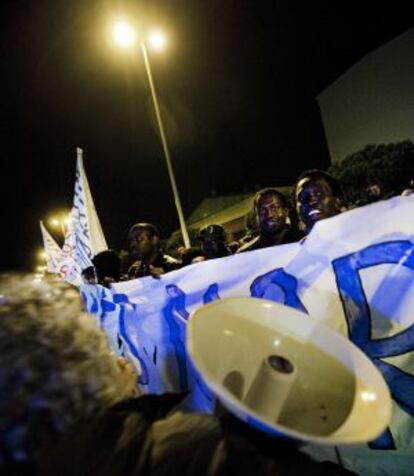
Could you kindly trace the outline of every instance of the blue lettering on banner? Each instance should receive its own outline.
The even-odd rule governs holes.
[[[266,297],[266,292],[273,286],[278,286],[282,291],[284,295],[284,304],[306,313],[308,312],[302,303],[297,293],[297,279],[283,270],[283,268],[278,268],[256,278],[250,286],[250,292],[252,297],[262,298]]]
[[[90,244],[90,235],[88,227],[88,221],[85,208],[85,203],[82,197],[83,193],[83,188],[80,180],[81,176],[80,171],[77,167],[76,177],[73,215],[72,213],[73,221],[73,228],[76,241],[76,245],[75,260],[78,266],[82,269],[91,265],[91,260],[93,256],[92,250]]]
[[[178,370],[179,383],[181,391],[188,390],[187,366],[185,346],[180,336],[180,327],[174,315],[174,313],[178,314],[179,319],[188,320],[189,314],[186,308],[186,295],[177,285],[167,285],[166,288],[167,295],[170,297],[163,311],[169,330],[170,341],[174,349]]]
[[[106,318],[108,312],[112,312],[116,310],[116,305],[112,302],[106,299],[101,299],[101,306],[102,312],[100,316],[100,318],[101,328],[104,329],[105,322]]]
[[[88,312],[92,312],[93,311],[89,310],[87,305],[88,303],[87,295],[83,292],[81,290],[81,298],[84,309]]]
[[[116,303],[121,304],[129,303],[129,299],[127,295],[122,293],[114,293],[112,297],[113,297],[113,301]]]
[[[87,242],[83,241],[78,232],[76,235],[76,252],[77,256],[83,264],[84,263],[89,264],[90,260],[93,256],[92,250],[91,249]],[[84,232],[84,230],[81,230],[81,234],[82,233],[86,236],[87,236]]]
[[[220,299],[220,297],[218,293],[218,284],[216,283],[212,283],[208,288],[203,297],[203,303],[206,304]]]
[[[166,285],[166,291],[169,299],[167,304],[163,311],[169,330],[170,341],[174,349],[178,370],[180,389],[184,391],[188,389],[187,362],[185,347],[180,332],[180,326],[175,318],[174,314],[178,315],[178,320],[188,321],[189,313],[186,308],[186,296],[185,292],[175,285]],[[212,283],[203,296],[203,303],[205,304],[221,298],[218,293],[218,283]],[[185,326],[182,331],[185,332]]]
[[[372,245],[352,254],[336,259],[332,263],[347,323],[349,336],[352,342],[368,355],[381,372],[389,387],[393,398],[400,407],[410,415],[414,417],[414,376],[407,373],[396,367],[381,360],[382,358],[400,355],[414,351],[414,325],[392,336],[378,339],[371,339],[371,314],[359,272],[362,269],[383,264],[398,264],[414,270],[414,251],[413,244],[408,241],[393,241]],[[395,449],[395,445],[389,428],[383,435],[368,445],[374,449]]]
[[[166,293],[170,296],[169,303],[171,306],[171,311],[175,310],[179,316],[185,320],[188,320],[189,314],[186,308],[186,296],[184,292],[178,286],[174,285],[166,285]]]
[[[122,339],[132,354],[134,358],[138,360],[141,368],[141,372],[138,379],[138,383],[142,385],[148,385],[149,381],[149,374],[146,365],[144,361],[141,357],[137,348],[130,338],[126,329],[125,314],[126,309],[124,305],[120,305],[119,324],[119,334]]]
[[[93,315],[94,314],[98,313],[99,309],[99,305],[98,300],[95,296],[91,296],[92,300],[92,303],[90,307],[90,311]]]

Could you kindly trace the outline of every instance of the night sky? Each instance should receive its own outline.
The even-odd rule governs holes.
[[[39,223],[63,208],[70,210],[73,194],[77,146],[84,148],[84,162],[95,203],[109,246],[116,249],[126,246],[126,231],[136,220],[156,223],[165,237],[179,227],[165,163],[155,123],[142,57],[117,50],[109,38],[111,21],[124,13],[145,25],[162,28],[168,36],[168,49],[149,55],[168,135],[177,182],[185,214],[189,215],[205,196],[255,191],[258,186],[291,184],[303,169],[329,166],[329,154],[315,97],[361,57],[412,26],[412,16],[400,8],[395,13],[377,5],[375,11],[363,16],[354,10],[304,10],[273,1],[221,0],[168,0],[146,1],[82,0],[24,1],[14,0],[1,3],[1,131],[2,269],[32,269],[35,263],[35,252],[41,245]]]

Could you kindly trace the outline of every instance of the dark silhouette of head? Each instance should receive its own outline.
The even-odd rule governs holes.
[[[103,284],[107,280],[109,279],[116,282],[120,280],[121,270],[121,264],[119,255],[113,250],[106,250],[97,254],[92,260],[94,266],[96,271],[98,282],[99,284]]]
[[[82,270],[81,275],[82,281],[86,284],[97,284],[97,278],[96,271],[94,266],[90,266]]]

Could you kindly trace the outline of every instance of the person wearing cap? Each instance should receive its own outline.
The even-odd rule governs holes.
[[[295,187],[296,209],[303,226],[305,235],[309,234],[316,222],[336,215],[346,210],[342,191],[339,182],[331,175],[321,170],[314,169],[305,172],[300,175]]]
[[[292,229],[289,223],[289,211],[287,199],[281,192],[274,188],[267,188],[257,192],[253,200],[253,209],[257,223],[258,235],[251,240],[241,246],[236,252],[239,253],[294,242],[300,239],[299,233]]]
[[[200,246],[184,249],[182,255],[182,261],[184,266],[191,264],[198,263],[206,260],[224,257],[232,254],[232,251],[226,243],[226,234],[224,229],[221,225],[211,224],[200,229],[196,238],[199,242]]]
[[[130,244],[130,251],[132,259],[135,260],[128,270],[128,276],[130,279],[139,278],[147,276],[151,276],[158,278],[163,274],[177,269],[181,267],[181,263],[170,256],[162,253],[161,246],[160,234],[157,228],[153,224],[147,223],[136,223],[129,231],[128,236]]]
[[[227,256],[232,254],[230,249],[226,244],[226,234],[224,229],[221,225],[215,224],[210,224],[200,229],[197,239],[200,241],[201,253],[205,260],[219,258]]]

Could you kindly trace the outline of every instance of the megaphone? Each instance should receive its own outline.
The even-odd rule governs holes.
[[[187,331],[187,348],[190,359],[204,382],[227,409],[247,423],[274,435],[285,436],[314,443],[336,445],[360,443],[373,440],[385,430],[391,418],[391,399],[388,387],[381,374],[365,354],[349,340],[308,315],[289,307],[270,301],[254,298],[229,298],[216,301],[199,308],[189,319]]]

